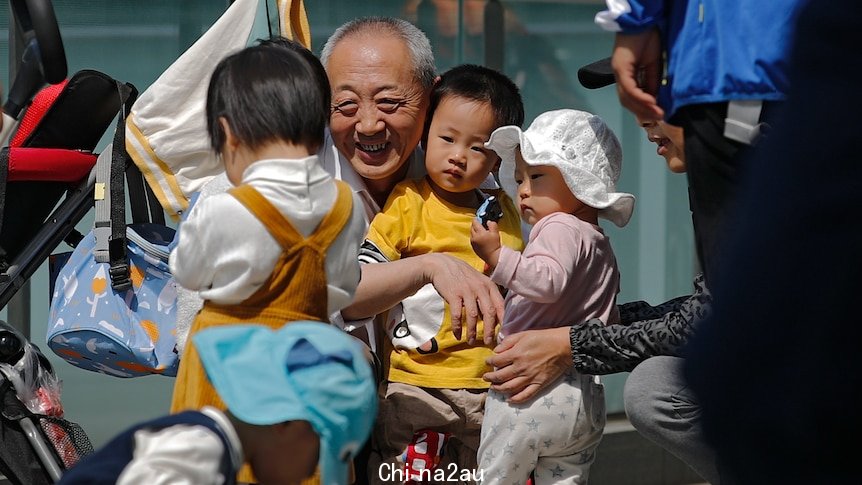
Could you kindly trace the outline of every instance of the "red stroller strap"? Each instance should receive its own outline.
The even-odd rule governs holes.
[[[77,182],[86,177],[94,165],[97,157],[91,153],[76,150],[45,148],[25,148],[15,147],[8,149],[8,182],[23,181]]]

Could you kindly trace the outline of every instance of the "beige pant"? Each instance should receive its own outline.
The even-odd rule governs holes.
[[[572,368],[554,383],[543,390],[528,403],[517,405],[506,402],[506,397],[496,392],[490,392],[486,402],[486,417],[482,431],[482,441],[479,451],[479,461],[483,474],[483,483],[488,485],[508,483],[524,484],[534,470],[534,483],[538,485],[582,485],[588,482],[590,468],[594,460],[606,421],[604,389],[598,377],[578,373]]]
[[[399,458],[412,440],[415,433],[425,429],[451,434],[436,472],[429,483],[464,484],[474,484],[477,471],[477,457],[487,389],[443,389],[425,388],[399,383],[389,382],[384,397],[380,402],[378,415],[372,435],[372,447],[368,470],[369,484],[386,484],[403,483],[403,476],[399,472],[405,466]]]

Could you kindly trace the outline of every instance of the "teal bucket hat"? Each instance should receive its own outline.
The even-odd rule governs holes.
[[[347,483],[348,465],[368,437],[376,415],[377,402],[375,382],[370,367],[358,342],[352,337],[335,327],[317,322],[290,322],[277,331],[261,325],[241,325],[220,327],[203,330],[193,336],[193,341],[210,380],[231,413],[240,420],[255,425],[267,425],[301,419],[310,423],[320,438],[319,465],[322,485],[342,485]]]

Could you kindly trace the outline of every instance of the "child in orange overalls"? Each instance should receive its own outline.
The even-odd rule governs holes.
[[[222,159],[228,179],[235,188],[198,202],[180,227],[178,244],[170,256],[170,268],[179,285],[198,292],[205,302],[191,327],[190,336],[205,328],[242,323],[264,324],[276,329],[295,319],[328,322],[328,316],[349,304],[359,280],[359,269],[356,256],[366,230],[360,203],[345,184],[335,181],[319,166],[316,153],[323,141],[324,129],[329,116],[330,92],[322,66],[309,52],[270,43],[244,49],[220,62],[210,80],[206,104],[207,124],[212,146]],[[182,357],[171,404],[171,412],[210,406],[226,407],[208,381],[194,345],[188,343]],[[239,481],[255,481],[247,465],[240,474]]]

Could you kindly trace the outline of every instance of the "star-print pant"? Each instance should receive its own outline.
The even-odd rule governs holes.
[[[531,472],[535,470],[535,485],[566,484],[585,484],[605,425],[605,406],[603,386],[597,376],[584,375],[571,370],[527,404],[515,405],[507,403],[503,395],[490,390],[487,397],[478,458],[484,484],[524,485]]]

